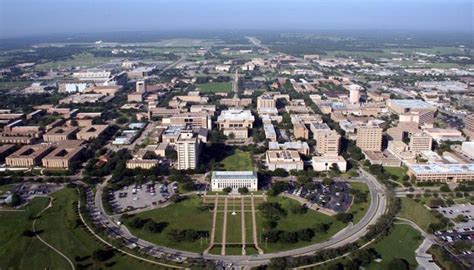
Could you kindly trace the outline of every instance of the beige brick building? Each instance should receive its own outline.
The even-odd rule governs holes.
[[[105,132],[108,127],[108,125],[90,125],[92,126],[85,127],[79,131],[76,135],[76,138],[79,140],[89,140],[94,139],[101,135],[101,134]]]
[[[74,136],[78,129],[77,127],[55,127],[43,135],[43,140],[46,142],[56,142],[74,139],[75,136]]]
[[[49,144],[43,144],[39,145],[30,145],[24,146],[6,158],[6,165],[12,167],[29,167],[33,166],[40,165],[43,157],[44,157],[53,150],[53,146]]]
[[[287,171],[294,170],[304,170],[304,164],[297,150],[268,150],[266,153],[266,164],[269,170],[275,170],[279,168],[283,169]]]
[[[80,143],[71,143],[76,141],[69,141],[71,142],[68,146],[68,143],[61,144],[45,157],[42,159],[42,163],[43,167],[53,169],[66,169],[70,168],[72,162],[78,159],[83,151],[85,147],[78,145]]]
[[[357,128],[356,139],[356,145],[364,151],[373,151],[378,152],[382,151],[382,147],[383,129],[375,125],[362,125]]]
[[[234,109],[231,109],[222,111],[220,116],[218,117],[217,122],[219,129],[221,129],[226,136],[231,136],[229,135],[234,134],[235,138],[240,139],[244,139],[248,138],[248,129],[253,128],[253,123],[255,119],[250,110]]]
[[[324,129],[326,130],[317,131],[314,135],[314,139],[316,140],[316,150],[320,155],[329,156],[338,156],[340,151],[340,142],[341,136],[334,130],[328,130]]]

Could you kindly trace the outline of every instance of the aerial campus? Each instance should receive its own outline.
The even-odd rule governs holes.
[[[0,38],[0,269],[428,269],[474,269],[474,260],[474,47],[472,36],[379,34],[352,32],[282,31],[243,31],[136,32],[66,35],[25,38]]]

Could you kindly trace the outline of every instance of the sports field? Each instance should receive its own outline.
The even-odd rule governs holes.
[[[201,92],[206,93],[210,93],[227,92],[227,93],[232,91],[232,83],[230,82],[210,82],[212,83],[198,84],[197,85],[197,89]]]

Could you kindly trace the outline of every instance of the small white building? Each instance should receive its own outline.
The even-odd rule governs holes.
[[[246,187],[250,191],[257,191],[258,187],[258,181],[257,174],[252,171],[215,171],[212,173],[211,184],[211,191],[222,191],[224,188],[229,187],[235,189]]]
[[[341,156],[316,156],[312,158],[312,162],[313,170],[316,171],[327,171],[331,169],[332,164],[337,164],[338,167],[341,172],[345,172],[347,169],[347,163],[345,159]]]

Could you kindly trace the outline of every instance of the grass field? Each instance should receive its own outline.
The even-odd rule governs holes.
[[[198,84],[196,85],[199,91],[203,92],[204,93],[208,93],[227,92],[231,92],[232,90],[232,83],[230,82],[210,82],[212,83]]]
[[[117,254],[113,258],[103,262],[96,261],[91,258],[92,253],[96,250],[105,248],[77,223],[77,217],[73,203],[77,201],[78,195],[74,189],[65,188],[53,194],[53,206],[39,217],[36,227],[43,239],[62,252],[75,263],[89,266],[94,269],[104,268],[106,264],[110,264],[110,269],[148,269],[155,267]],[[18,212],[0,213],[0,231],[2,238],[8,240],[0,246],[0,268],[5,269],[70,269],[69,264],[61,257],[35,238],[22,236],[23,231],[32,228],[32,217],[37,215],[48,203],[48,198],[36,198],[25,208],[26,212]],[[80,262],[75,262],[76,255],[83,258]]]
[[[410,198],[406,198],[401,198],[402,205],[401,210],[398,215],[399,216],[413,221],[424,230],[427,231],[429,223],[436,223],[440,221],[436,217],[432,215],[430,211],[421,204],[417,202]]]
[[[394,225],[393,231],[387,236],[380,241],[369,246],[373,248],[381,255],[382,259],[381,263],[373,262],[365,269],[377,270],[380,269],[387,269],[389,263],[392,259],[397,258],[405,259],[410,265],[413,270],[417,265],[415,257],[415,250],[418,248],[422,241],[421,236],[415,229],[408,225],[396,224],[398,225]]]
[[[220,162],[223,164],[225,170],[230,171],[250,171],[254,170],[252,158],[251,154],[249,152],[245,152],[238,150],[236,150],[234,154],[225,158],[225,159]]]
[[[388,173],[394,176],[396,176],[395,179],[395,181],[402,183],[404,182],[403,179],[404,176],[407,175],[407,168],[403,167],[384,167],[384,170]]]
[[[203,199],[196,197],[191,197],[191,198],[164,208],[143,212],[135,216],[145,219],[151,219],[157,222],[166,222],[170,224],[160,233],[153,234],[141,229],[136,229],[129,227],[130,231],[136,236],[157,244],[188,251],[196,252],[200,252],[205,249],[207,245],[204,240],[202,247],[199,240],[192,242],[185,241],[181,242],[175,242],[169,237],[168,233],[173,229],[183,230],[186,229],[192,229],[200,231],[207,231],[211,232],[212,220],[212,213],[206,210],[202,212],[198,207]]]
[[[105,64],[115,58],[111,57],[96,57],[92,54],[88,53],[83,53],[81,54],[75,55],[70,59],[62,61],[50,62],[42,64],[35,66],[35,70],[40,70],[55,69],[60,67],[64,68],[65,67],[74,67],[78,66],[90,68],[101,64]]]
[[[268,201],[275,202],[279,202],[283,208],[287,210],[287,216],[279,220],[276,229],[288,231],[294,231],[310,227],[318,223],[326,223],[331,222],[332,224],[329,230],[325,233],[319,233],[310,241],[300,241],[293,244],[276,242],[278,243],[268,243],[265,246],[265,241],[261,240],[259,235],[259,238],[260,246],[266,253],[287,250],[302,247],[315,243],[321,242],[328,239],[333,235],[345,227],[345,225],[334,218],[309,209],[308,212],[304,214],[293,214],[290,210],[294,206],[300,204],[296,201],[288,198],[277,196],[279,197],[269,197]],[[258,214],[257,217],[257,227],[261,228],[264,221]],[[262,229],[259,229],[259,233],[260,235]]]
[[[353,219],[353,223],[356,224],[364,215],[370,203],[370,196],[369,189],[367,185],[363,183],[353,182],[354,183],[350,183],[352,189],[356,189],[367,193],[367,202],[365,202],[354,204],[351,207],[347,212],[353,214],[354,218]]]

